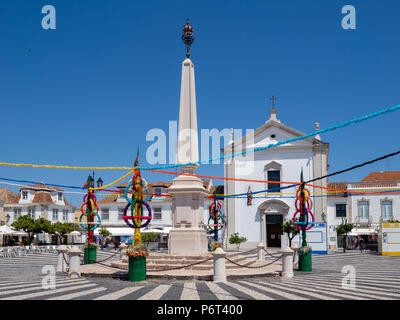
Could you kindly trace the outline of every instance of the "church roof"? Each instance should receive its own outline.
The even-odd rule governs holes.
[[[273,127],[277,128],[287,133],[292,136],[297,137],[305,136],[306,134],[284,124],[279,120],[277,119],[276,114],[277,113],[276,109],[271,109],[270,111],[271,117],[262,125],[254,130],[254,139],[270,128]],[[312,137],[306,138],[302,141],[307,141],[313,145],[319,145],[324,147],[328,147],[329,143],[324,142],[319,139],[319,135],[316,135],[316,137]],[[234,141],[234,146],[244,145],[245,141],[250,138],[249,134]],[[231,146],[233,145],[229,144],[221,150],[225,151],[230,151]],[[287,146],[288,145],[281,145],[280,148]]]

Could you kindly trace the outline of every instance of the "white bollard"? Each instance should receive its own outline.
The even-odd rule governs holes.
[[[298,254],[299,246],[296,244],[295,244],[291,246],[291,248],[294,252],[293,263],[293,268],[298,268]]]
[[[294,251],[288,247],[285,248],[285,249],[281,251],[282,257],[282,277],[287,278],[292,278],[294,274],[293,273],[293,257]]]
[[[69,255],[69,270],[68,277],[71,278],[79,278],[81,277],[80,266],[80,254],[83,252],[76,246],[74,246],[68,251]]]
[[[68,258],[64,255],[68,252],[68,248],[64,245],[62,245],[57,248],[58,255],[57,258],[57,266],[56,271],[59,272],[66,272],[67,268],[67,266],[64,260],[64,258],[66,259]]]
[[[213,254],[214,260],[214,269],[213,282],[225,282],[227,281],[226,272],[226,267],[225,260],[226,254],[222,248],[218,247],[212,254]]]
[[[119,245],[119,249],[121,249],[120,253],[120,257],[121,261],[125,256],[126,258],[126,251],[128,247],[125,243],[123,243]]]
[[[262,261],[266,260],[265,259],[265,255],[264,250],[265,246],[264,244],[260,242],[257,246],[257,260]]]

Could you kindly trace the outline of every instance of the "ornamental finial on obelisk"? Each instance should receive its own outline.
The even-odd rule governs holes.
[[[183,31],[182,40],[184,43],[186,47],[187,51],[186,55],[188,59],[190,56],[190,47],[194,40],[193,32],[193,28],[189,23],[189,18],[187,18],[187,20],[186,24],[183,28]]]

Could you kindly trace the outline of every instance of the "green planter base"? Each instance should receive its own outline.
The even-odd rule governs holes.
[[[303,253],[302,249],[301,251],[300,249],[298,252],[299,257],[298,258],[298,271],[312,271],[312,250],[308,251],[307,253]]]
[[[145,256],[141,256],[137,257],[129,256],[129,271],[128,280],[132,282],[142,281],[146,280],[146,258]]]
[[[84,249],[84,264],[92,264],[96,262],[97,252],[97,247],[92,246]]]

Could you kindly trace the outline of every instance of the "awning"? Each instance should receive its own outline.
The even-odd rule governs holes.
[[[26,232],[22,231],[18,231],[18,230],[7,225],[5,225],[0,227],[0,234],[6,235],[21,236],[19,235],[24,236],[29,235]]]
[[[356,235],[354,236],[362,235],[366,235],[377,234],[377,230],[376,232],[374,228],[354,228],[350,231],[352,232],[348,235]]]
[[[110,232],[112,236],[134,236],[134,234],[135,230],[133,228],[125,227],[127,228],[121,227],[122,228],[114,227],[106,227],[106,229]],[[94,235],[99,235],[99,229],[97,229],[94,231]]]

